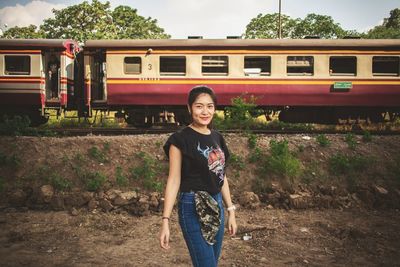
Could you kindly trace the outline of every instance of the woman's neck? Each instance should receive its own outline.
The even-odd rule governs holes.
[[[188,126],[195,130],[199,132],[204,134],[208,134],[210,133],[210,129],[207,126],[201,125],[200,126],[196,124],[192,123]]]

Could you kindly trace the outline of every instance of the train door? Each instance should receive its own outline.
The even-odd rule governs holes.
[[[55,102],[59,101],[60,96],[61,82],[61,67],[60,69],[61,56],[59,52],[50,51],[45,53],[43,63],[44,74],[45,82],[45,89],[46,101],[55,101]]]
[[[106,91],[106,59],[104,51],[97,51],[93,56],[93,61],[90,62],[94,63],[91,66],[91,76],[92,80],[91,87],[91,96],[93,104],[98,104],[106,102],[107,98]]]

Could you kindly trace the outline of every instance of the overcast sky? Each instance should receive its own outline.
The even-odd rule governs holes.
[[[135,0],[110,0],[112,9],[119,5],[127,5],[138,10],[139,15],[159,20],[158,25],[174,38],[186,38],[191,35],[198,35],[207,38],[223,38],[227,36],[244,34],[247,23],[259,14],[277,13],[279,0]],[[389,17],[390,11],[396,8],[400,8],[400,0],[282,0],[282,12],[294,18],[304,18],[308,13],[313,13],[330,16],[346,30],[354,29],[358,31],[365,31],[381,23],[385,17]],[[26,26],[30,24],[40,25],[44,19],[52,16],[52,8],[59,9],[82,2],[82,0],[0,0],[0,29],[4,30],[6,23],[8,27],[19,26]]]

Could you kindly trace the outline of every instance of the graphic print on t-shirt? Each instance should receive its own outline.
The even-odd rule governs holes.
[[[224,179],[224,175],[225,157],[223,152],[219,147],[215,148],[213,146],[209,147],[207,145],[205,149],[202,149],[199,141],[197,148],[197,149],[208,161],[208,169],[217,175],[220,184]]]

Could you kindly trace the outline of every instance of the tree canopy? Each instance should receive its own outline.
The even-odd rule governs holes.
[[[79,4],[70,6],[60,10],[52,9],[55,17],[47,19],[40,26],[38,31],[35,25],[20,28],[16,27],[8,29],[3,36],[7,38],[33,38],[64,39],[68,38],[77,40],[82,42],[91,39],[136,39],[159,38],[170,38],[170,35],[166,34],[163,29],[157,25],[157,20],[150,18],[145,18],[139,15],[136,10],[126,6],[119,6],[112,10],[108,1],[103,4],[97,0],[92,0],[92,2],[85,1]]]
[[[335,23],[332,17],[324,15],[312,14],[309,14],[303,19],[298,18],[294,19],[286,15],[281,14],[282,28],[282,38],[303,38],[306,36],[318,36],[321,38],[339,38],[356,33],[355,31],[347,31],[342,28],[339,23]],[[278,12],[273,14],[268,14],[264,15],[260,14],[255,18],[253,18],[247,26],[244,35],[245,38],[278,38],[278,24],[279,16]]]
[[[389,18],[385,18],[382,24],[382,25],[375,26],[374,28],[370,30],[365,34],[363,34],[364,39],[365,38],[374,39],[400,39],[400,9],[396,8],[390,12],[390,14]]]

